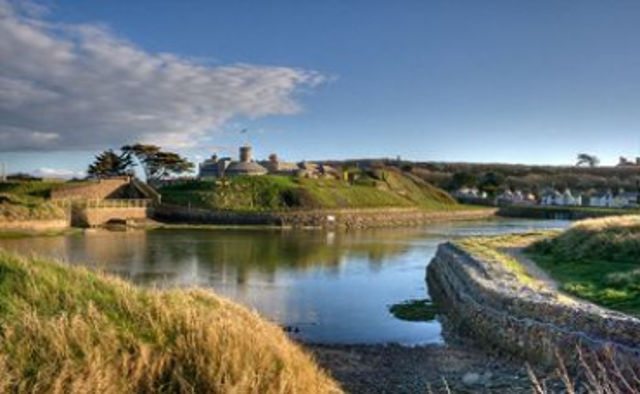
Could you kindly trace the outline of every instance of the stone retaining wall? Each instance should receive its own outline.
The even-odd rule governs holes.
[[[575,359],[577,345],[597,353],[612,351],[618,360],[640,365],[640,320],[621,313],[612,312],[589,303],[570,299],[550,290],[532,289],[519,282],[515,276],[497,264],[488,263],[473,257],[460,248],[447,242],[439,247],[436,255],[427,268],[427,280],[432,298],[444,308],[448,324],[460,334],[471,337],[480,345],[512,354],[525,359],[551,365],[556,362],[556,352],[560,352],[566,363],[572,363]]]
[[[497,212],[497,216],[521,218],[544,219],[567,220],[581,220],[591,218],[595,218],[637,213],[638,210],[614,208],[595,208],[540,206],[524,206],[512,205],[510,206],[501,206]]]
[[[152,215],[152,208],[142,207],[100,207],[96,208],[77,206],[72,208],[72,219],[71,223],[76,227],[96,227],[104,225],[113,220],[130,221],[144,220]]]
[[[495,214],[495,209],[459,211],[443,211],[431,212],[414,209],[395,208],[381,209],[361,209],[339,210],[305,211],[271,212],[266,213],[214,211],[163,204],[155,209],[154,218],[163,221],[177,223],[203,224],[238,225],[272,225],[279,226],[328,228],[335,227],[355,228],[386,227],[420,225],[431,222],[439,221],[480,219],[490,217]]]

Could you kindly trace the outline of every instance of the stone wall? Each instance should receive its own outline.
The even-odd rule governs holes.
[[[533,289],[519,282],[515,276],[497,264],[491,264],[475,258],[450,242],[439,246],[436,256],[427,267],[427,280],[432,298],[443,307],[447,324],[458,333],[471,338],[481,346],[499,350],[525,359],[550,365],[555,364],[557,351],[569,365],[575,361],[576,349],[580,346],[598,354],[612,350],[617,359],[640,366],[640,320],[623,314],[606,310],[590,303],[570,299],[550,290]]]
[[[543,219],[568,220],[580,220],[590,218],[594,218],[620,215],[638,213],[630,209],[608,208],[571,207],[547,206],[524,206],[512,205],[500,207],[497,213],[498,216],[507,217]]]
[[[154,218],[163,221],[177,223],[204,224],[237,225],[268,225],[294,227],[306,227],[329,228],[333,227],[356,228],[406,226],[415,226],[437,221],[470,220],[491,217],[495,214],[495,209],[460,211],[446,211],[428,212],[415,209],[392,208],[384,209],[366,209],[270,212],[266,213],[254,212],[242,212],[214,211],[163,204],[155,209]]]
[[[144,220],[152,215],[152,208],[144,207],[102,207],[96,208],[77,206],[72,208],[72,224],[77,227],[96,227],[101,226],[115,220],[128,222],[129,221],[135,221]]]

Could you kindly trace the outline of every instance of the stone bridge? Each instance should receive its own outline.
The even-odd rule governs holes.
[[[134,177],[125,177],[101,179],[78,185],[58,189],[53,191],[51,197],[52,202],[62,207],[69,209],[71,214],[71,225],[78,227],[97,227],[111,222],[126,223],[144,220],[152,214],[154,207],[161,202],[161,196],[150,186]]]
[[[153,214],[153,203],[149,200],[103,200],[101,201],[89,201],[82,203],[72,203],[71,207],[71,225],[77,227],[96,227],[111,223],[126,224],[137,221],[144,221]]]

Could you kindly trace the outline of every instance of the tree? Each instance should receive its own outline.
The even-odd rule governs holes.
[[[147,181],[159,180],[168,176],[181,174],[193,170],[194,164],[190,162],[185,158],[176,153],[163,151],[157,145],[139,144],[123,146],[121,149],[128,157],[136,159],[144,171]]]
[[[450,190],[454,190],[458,189],[462,187],[475,187],[478,181],[476,176],[473,173],[464,171],[459,171],[454,173],[450,183]]]
[[[89,165],[87,172],[88,176],[99,177],[97,178],[105,177],[129,175],[132,173],[132,168],[134,164],[130,156],[124,153],[117,154],[111,149],[103,152],[97,155],[93,163]]]
[[[577,157],[577,161],[576,165],[581,166],[585,165],[591,167],[597,167],[600,162],[599,158],[597,156],[588,154],[586,153],[580,153]]]
[[[480,189],[487,192],[491,196],[495,196],[498,192],[498,191],[502,186],[504,182],[504,176],[497,172],[490,171],[484,174],[479,183]]]

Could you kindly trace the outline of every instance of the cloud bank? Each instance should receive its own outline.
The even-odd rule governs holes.
[[[315,86],[325,80],[318,72],[286,67],[259,66],[243,64],[211,67],[173,54],[148,52],[117,36],[103,26],[92,24],[75,25],[50,22],[41,17],[42,13],[29,12],[5,0],[0,1],[0,151],[99,149],[137,141],[153,142],[164,146],[187,147],[196,145],[206,134],[211,133],[233,118],[255,118],[268,115],[294,114],[301,109],[294,95],[302,88]]]

